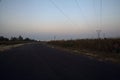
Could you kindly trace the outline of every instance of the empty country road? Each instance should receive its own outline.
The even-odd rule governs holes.
[[[0,80],[120,80],[120,65],[118,64],[114,64],[106,62],[101,62],[94,59],[90,59],[87,57],[80,55],[75,55],[68,52],[52,48],[46,47],[48,46],[41,44],[33,43],[31,44],[26,44],[22,46],[15,48],[2,52],[0,52]]]

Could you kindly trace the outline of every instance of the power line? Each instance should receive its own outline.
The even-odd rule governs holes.
[[[102,0],[100,0],[100,28],[102,25]]]
[[[96,23],[98,28],[101,28],[102,24],[102,9],[103,3],[102,5],[103,1],[101,0],[98,1],[99,6],[98,4],[97,8],[98,7],[97,11],[98,9],[98,16],[97,13],[95,3],[96,0],[93,0],[93,4],[94,12],[96,16],[96,20],[97,22]]]
[[[48,0],[61,12],[69,21],[70,18],[66,15],[62,9],[58,7],[56,3],[52,0]]]
[[[93,0],[93,6],[94,14],[93,14],[95,18],[96,23],[95,21],[96,25],[94,26],[99,27],[99,23],[98,25],[99,20],[97,19],[99,19],[97,13],[96,5],[95,1],[97,0]]]
[[[86,21],[86,16],[85,16],[79,3],[78,0],[75,0],[75,2],[78,8],[79,8],[79,12],[80,11],[82,16],[85,21],[86,25],[89,26],[87,19]]]
[[[62,15],[63,13],[64,17],[66,17],[70,22],[71,20],[71,24],[76,25],[78,24],[73,23],[70,17],[66,14],[64,12],[61,8],[57,6],[57,5],[53,0],[49,0],[59,11],[59,13],[60,11]]]
[[[96,30],[98,38],[99,39],[100,39],[102,30],[101,31],[102,23],[102,0],[97,1],[99,2],[98,13],[98,15],[96,15],[97,19],[96,17],[97,21],[96,19],[97,23],[96,22],[97,25],[95,26],[99,29]],[[94,11],[96,14],[95,1],[97,0],[93,0],[93,4],[94,3],[93,7],[95,11]]]

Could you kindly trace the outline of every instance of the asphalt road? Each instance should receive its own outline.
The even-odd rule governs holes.
[[[46,47],[48,46],[36,44],[35,43],[33,44],[26,44],[26,45],[11,49],[11,50],[0,52],[0,80],[120,80],[120,65],[116,64],[109,63],[105,62],[100,62],[94,59],[90,59],[87,57],[79,55],[74,55],[68,52],[63,51],[52,48]]]

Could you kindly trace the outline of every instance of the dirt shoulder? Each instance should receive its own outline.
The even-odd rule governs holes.
[[[0,45],[0,51],[3,51],[8,50],[12,48],[18,47],[24,45],[23,43],[19,44],[9,45]]]

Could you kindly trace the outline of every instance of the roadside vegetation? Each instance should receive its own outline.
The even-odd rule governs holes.
[[[48,44],[59,47],[66,49],[71,50],[75,52],[84,54],[91,57],[100,58],[101,60],[105,59],[106,60],[119,61],[120,63],[120,38],[106,38],[104,39],[86,39],[70,40],[61,40],[49,41]]]
[[[10,49],[14,47],[17,47],[25,44],[26,43],[30,43],[36,41],[29,38],[25,38],[25,40],[22,36],[16,37],[12,37],[9,39],[3,36],[0,36],[0,51],[4,51]]]
[[[12,37],[9,39],[3,36],[0,36],[0,45],[11,45],[15,44],[26,43],[36,41],[34,40],[29,38],[25,38],[25,40],[22,36],[16,37]]]

